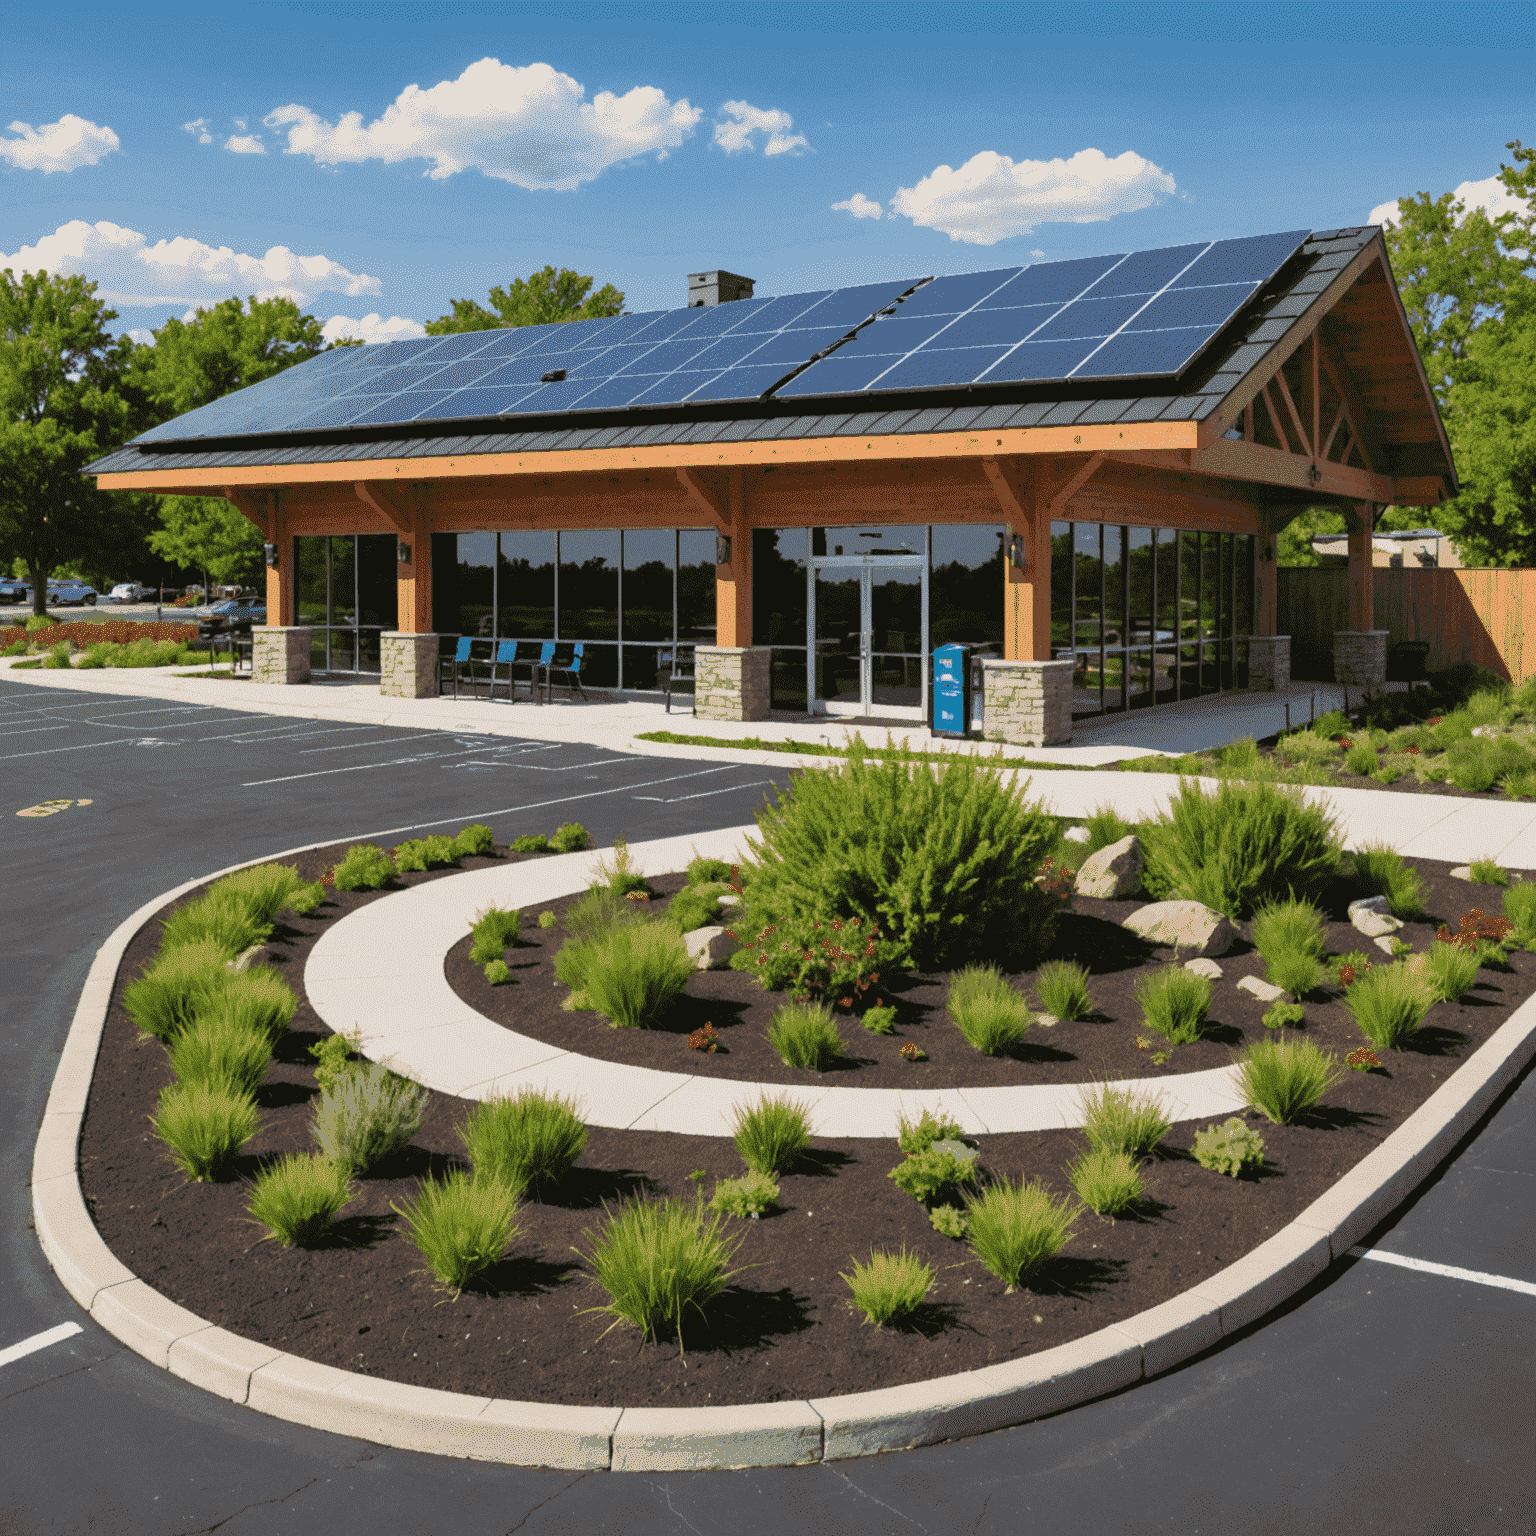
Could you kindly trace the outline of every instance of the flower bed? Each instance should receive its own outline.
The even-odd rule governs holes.
[[[128,644],[138,640],[165,641],[197,640],[197,624],[161,622],[138,622],[127,620],[104,620],[63,623],[31,631],[18,624],[0,630],[0,649],[22,642],[45,650],[61,642],[67,641],[82,649],[98,643]]]

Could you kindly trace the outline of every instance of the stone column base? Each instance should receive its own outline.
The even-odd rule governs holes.
[[[1248,691],[1281,691],[1289,688],[1291,680],[1290,639],[1288,635],[1248,636]]]
[[[1072,661],[1023,661],[983,659],[984,695],[983,734],[986,740],[1025,746],[1068,745],[1072,739]]]
[[[769,713],[769,693],[771,649],[767,647],[737,648],[697,646],[695,652],[695,716],[704,719],[750,721],[766,719]]]
[[[279,684],[302,684],[310,682],[312,630],[309,626],[253,626],[253,680],[258,683]]]
[[[1334,678],[1336,683],[1370,692],[1384,689],[1386,677],[1388,630],[1335,632],[1333,639]]]
[[[434,633],[386,631],[381,634],[381,695],[405,698],[437,697],[439,693],[439,637]]]

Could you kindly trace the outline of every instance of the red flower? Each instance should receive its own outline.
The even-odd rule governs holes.
[[[687,1043],[690,1049],[703,1051],[710,1054],[718,1053],[718,1033],[711,1022],[706,1022],[702,1027],[689,1035]]]

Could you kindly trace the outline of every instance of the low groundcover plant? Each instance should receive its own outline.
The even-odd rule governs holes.
[[[1192,1154],[1202,1167],[1237,1178],[1249,1168],[1258,1169],[1264,1162],[1264,1142],[1257,1131],[1245,1125],[1239,1117],[1233,1116],[1219,1126],[1212,1125],[1196,1133]]]
[[[381,1063],[361,1062],[338,1074],[316,1104],[310,1130],[324,1157],[358,1175],[366,1175],[387,1158],[403,1150],[420,1127],[428,1099],[428,1091],[392,1073]]]

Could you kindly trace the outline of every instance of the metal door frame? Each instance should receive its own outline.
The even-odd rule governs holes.
[[[919,644],[920,678],[918,703],[911,706],[881,705],[881,714],[903,719],[924,720],[929,678],[929,609],[930,561],[927,555],[864,555],[809,555],[807,574],[807,697],[811,713],[840,718],[868,718],[873,714],[872,643],[872,573],[880,569],[916,570],[919,574],[920,621]],[[821,570],[826,569],[860,573],[859,700],[857,704],[833,704],[817,696],[817,620],[816,583]]]

